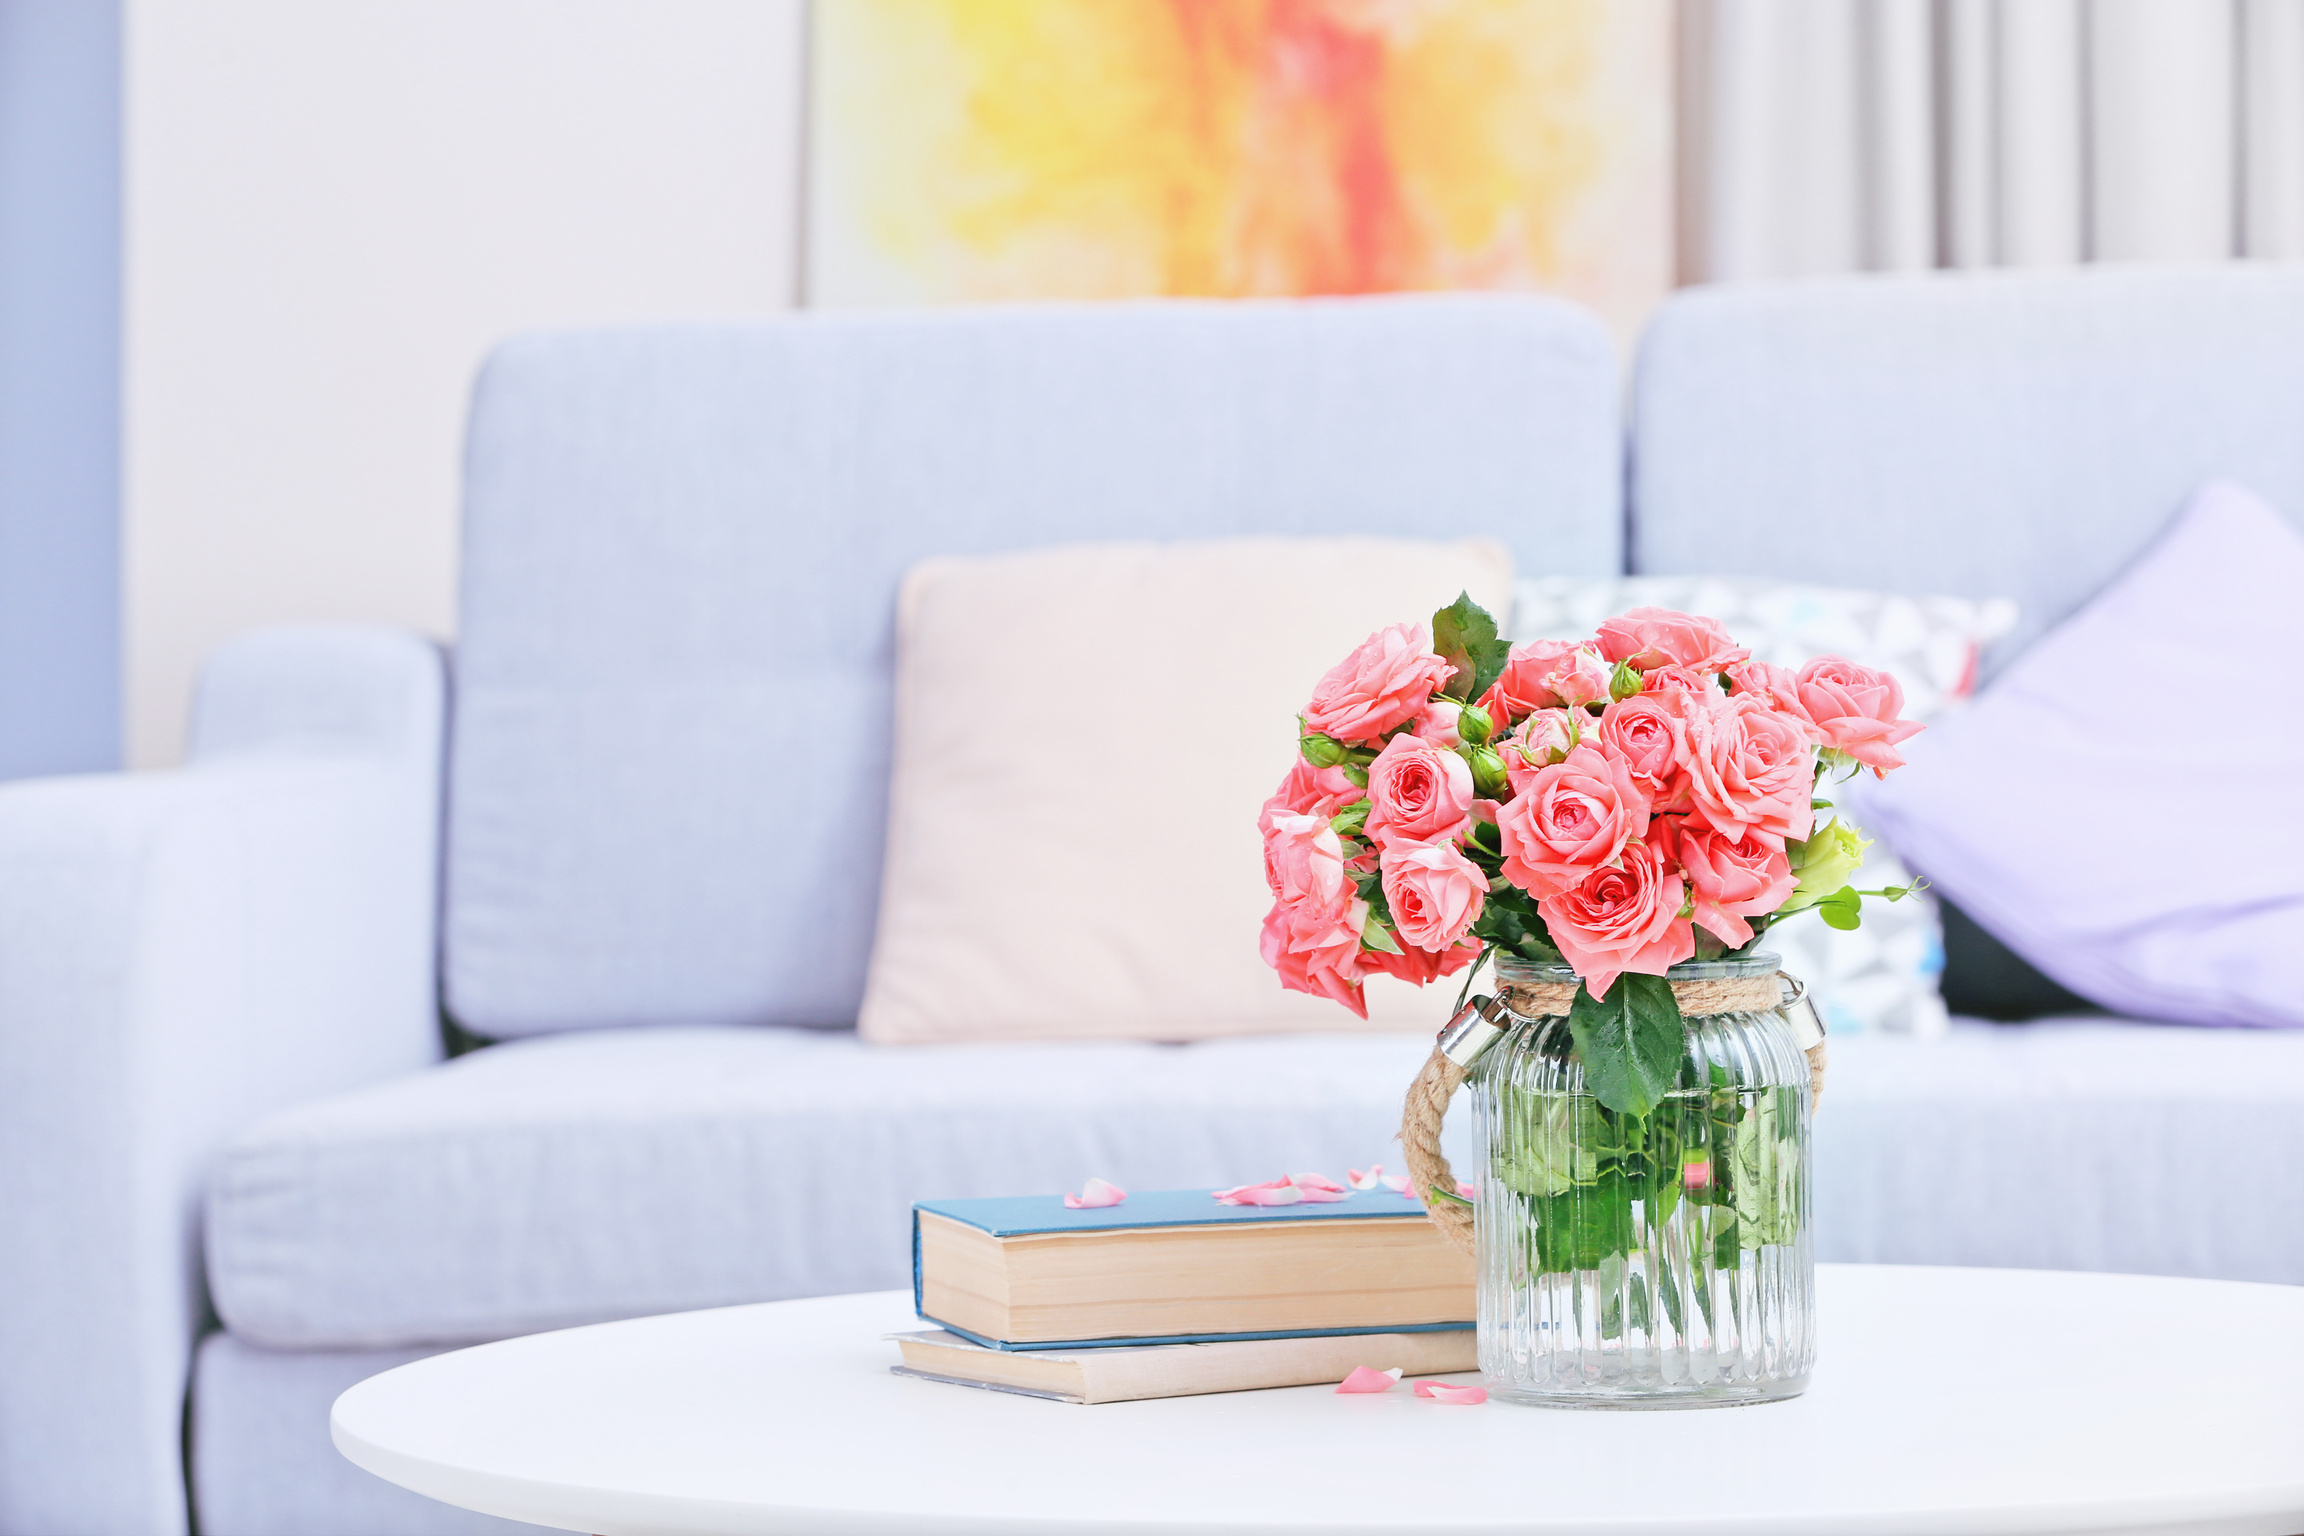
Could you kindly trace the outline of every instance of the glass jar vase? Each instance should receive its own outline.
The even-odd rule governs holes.
[[[1810,1222],[1811,1073],[1784,1007],[1705,1013],[1705,988],[1676,987],[1686,1024],[1686,1047],[1676,1084],[1649,1115],[1637,1119],[1606,1110],[1588,1090],[1566,1015],[1577,981],[1569,968],[1501,960],[1498,989],[1512,1022],[1467,1073],[1481,1170],[1475,1199],[1479,1362],[1492,1395],[1524,1403],[1576,1407],[1668,1408],[1754,1403],[1797,1395],[1806,1386],[1814,1352],[1813,1249]],[[1778,971],[1774,955],[1676,966],[1667,979],[1680,983],[1766,980]]]

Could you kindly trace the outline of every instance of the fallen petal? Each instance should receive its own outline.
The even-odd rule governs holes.
[[[1068,1193],[1064,1197],[1064,1205],[1070,1209],[1101,1208],[1120,1205],[1126,1198],[1126,1191],[1100,1178],[1089,1178],[1078,1196]]]
[[[1410,1180],[1408,1175],[1383,1175],[1379,1169],[1371,1171],[1378,1174],[1378,1179],[1382,1186],[1405,1196],[1414,1197],[1409,1187]]]
[[[1348,1169],[1348,1181],[1352,1189],[1358,1191],[1375,1189],[1381,1184],[1383,1175],[1382,1164],[1377,1164],[1364,1172],[1358,1169]]]
[[[1214,1192],[1214,1198],[1220,1203],[1238,1205],[1247,1204],[1254,1205],[1278,1203],[1294,1203],[1294,1199],[1278,1201],[1256,1198],[1261,1193],[1276,1193],[1284,1190],[1293,1191],[1294,1187],[1287,1178],[1283,1177],[1256,1184],[1239,1186]]]
[[[1314,1191],[1345,1193],[1345,1186],[1318,1173],[1297,1173],[1289,1176],[1288,1182],[1308,1194]]]
[[[1458,1386],[1434,1380],[1422,1380],[1415,1384],[1414,1391],[1416,1396],[1451,1404],[1474,1405],[1486,1402],[1488,1394],[1483,1386]]]
[[[1354,1369],[1334,1390],[1338,1393],[1379,1393],[1387,1391],[1398,1382],[1403,1373],[1400,1367],[1381,1372],[1362,1365]]]

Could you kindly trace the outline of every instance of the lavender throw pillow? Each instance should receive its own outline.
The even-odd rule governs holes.
[[[2304,1027],[2304,991],[2295,968],[2304,951],[2304,554],[2304,539],[2261,499],[2231,483],[2211,482],[2195,494],[2151,549],[2086,606],[2019,658],[1967,709],[1940,720],[1905,748],[1910,766],[1862,793],[1863,819],[1956,902],[2046,975],[2115,1013],[2202,1025]]]

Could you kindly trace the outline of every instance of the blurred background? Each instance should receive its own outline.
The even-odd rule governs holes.
[[[820,0],[0,0],[0,776],[176,761],[193,668],[217,641],[267,621],[362,618],[452,634],[459,432],[472,377],[494,340],[526,328],[856,305],[1509,287],[1558,291],[1597,307],[1625,340],[1673,285],[1878,269],[2304,257],[2304,0]]]

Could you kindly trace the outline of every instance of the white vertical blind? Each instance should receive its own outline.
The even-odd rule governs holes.
[[[1942,264],[1957,267],[1989,266],[1996,252],[1994,165],[1996,93],[1992,89],[1992,0],[1942,0],[1938,22],[1940,52],[1937,64],[1943,115],[1944,179],[1939,188]]]
[[[2084,154],[2081,0],[2024,0],[1997,6],[1993,71],[1997,114],[1996,261],[2006,266],[2065,265],[2082,259],[2085,249],[2087,160]]]
[[[1785,276],[1860,268],[2047,266],[2086,260],[2187,261],[2241,256],[2304,258],[2304,0],[1683,0],[1684,129],[1691,173],[1684,194],[1683,268],[1692,279]]]
[[[2236,131],[2234,5],[2228,0],[2091,0],[2087,57],[2091,146],[2092,255],[2099,260],[2203,260],[2235,255]]]
[[[2304,0],[2244,0],[2240,17],[2241,87],[2244,116],[2241,137],[2242,251],[2252,257],[2304,259]]]
[[[1792,275],[1841,270],[1862,263],[1862,226],[1848,211],[1858,194],[1859,133],[1854,25],[1848,8],[1838,4],[1816,7],[1799,0],[1714,0],[1708,33],[1714,60],[1711,77],[1707,183],[1717,191],[1751,189],[1713,198],[1702,266],[1708,270]]]
[[[1871,104],[1858,118],[1867,131],[1867,155],[1862,169],[1865,225],[1864,265],[1881,270],[1915,270],[1935,264],[1935,121],[1929,0],[1871,0],[1857,13],[1861,48],[1858,102]]]

